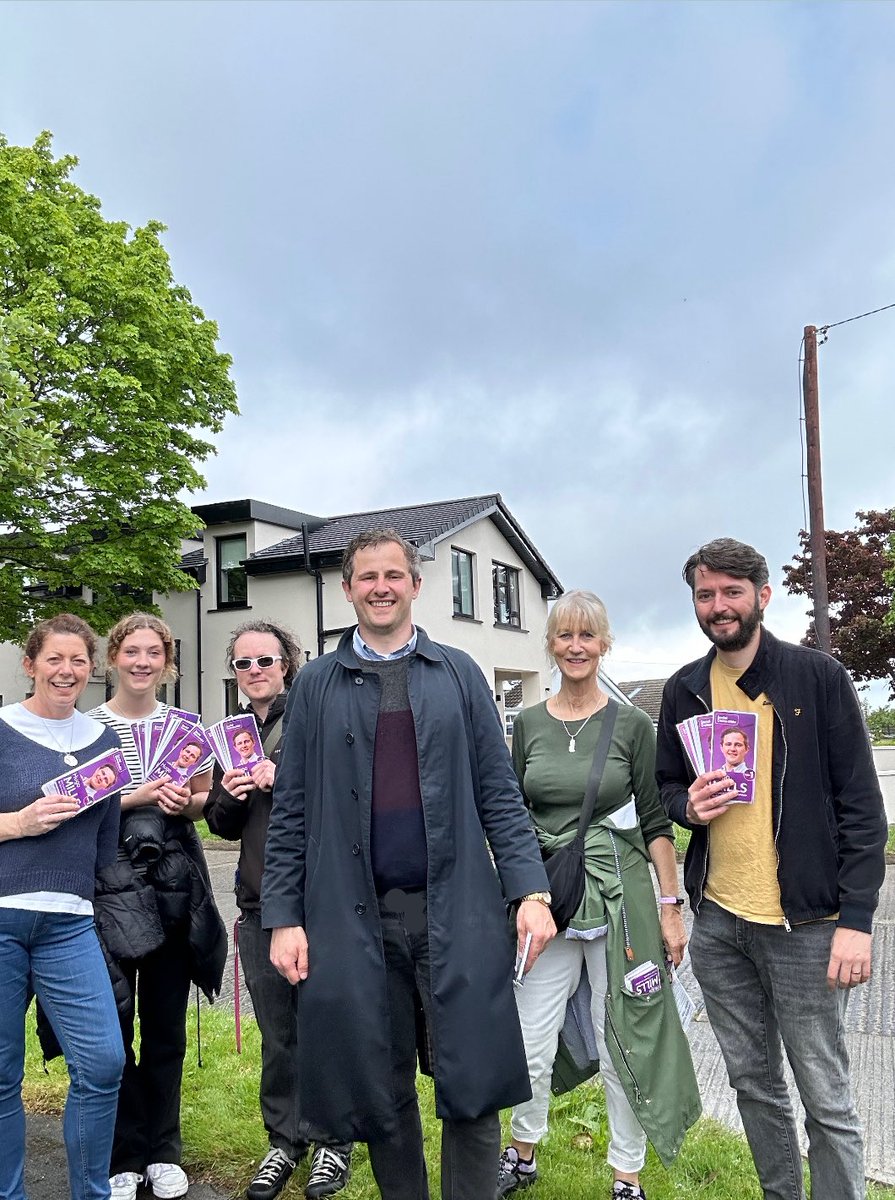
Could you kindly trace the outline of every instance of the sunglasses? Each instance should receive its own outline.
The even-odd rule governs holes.
[[[255,658],[243,657],[231,660],[231,665],[234,670],[240,672],[247,671],[255,666],[262,669],[266,669],[272,667],[277,662],[282,660],[283,655],[262,655]]]

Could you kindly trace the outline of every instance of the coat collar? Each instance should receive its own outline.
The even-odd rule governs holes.
[[[774,677],[774,666],[779,656],[780,642],[762,625],[760,629],[760,640],[756,656],[737,681],[738,686],[753,700],[763,693],[767,693]],[[684,686],[699,697],[710,696],[710,676],[711,666],[717,654],[716,648],[712,646],[706,655],[686,668],[681,680]]]
[[[358,662],[353,649],[354,626],[344,632],[335,651],[336,661],[342,666],[350,670],[357,671]],[[415,655],[436,662],[444,660],[445,656],[441,647],[430,639],[423,628],[417,625],[417,642]],[[375,662],[370,664],[375,667]]]

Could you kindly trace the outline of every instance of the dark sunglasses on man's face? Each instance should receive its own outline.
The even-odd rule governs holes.
[[[272,667],[277,662],[282,660],[283,655],[262,655],[255,658],[243,657],[231,660],[231,665],[234,670],[240,672],[247,671],[255,666],[262,669],[266,669]]]

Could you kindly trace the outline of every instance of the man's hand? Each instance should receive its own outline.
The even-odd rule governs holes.
[[[15,815],[18,819],[17,826],[19,831],[16,836],[23,837],[40,836],[56,828],[62,823],[78,813],[78,801],[73,797],[56,794],[42,796],[31,804],[20,810]]]
[[[679,966],[682,960],[688,937],[681,906],[664,904],[660,906],[660,919],[661,933],[666,952],[675,966]]]
[[[270,960],[275,969],[291,983],[295,984],[306,979],[309,973],[308,954],[308,943],[303,927],[277,927],[272,931]]]
[[[276,769],[275,765],[270,759],[263,759],[252,767],[251,774],[251,778],[255,787],[266,792],[270,791],[273,787]]]
[[[244,768],[238,767],[226,770],[221,779],[221,786],[235,799],[241,802],[246,800],[254,788],[252,776],[247,773]]]
[[[525,970],[526,975],[547,944],[556,934],[557,930],[548,906],[540,901],[530,900],[519,903],[516,922],[518,939],[517,954],[521,958],[528,932],[533,934]]]
[[[691,824],[706,825],[727,811],[730,802],[736,795],[736,782],[723,770],[713,770],[702,774],[689,786],[686,810],[687,819]]]
[[[854,987],[869,980],[871,975],[872,939],[870,934],[838,926],[833,935],[830,958],[827,974],[827,984],[830,989]]]

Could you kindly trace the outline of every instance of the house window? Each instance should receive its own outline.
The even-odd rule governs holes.
[[[495,624],[517,628],[521,628],[520,591],[520,573],[518,569],[494,561],[492,568]]]
[[[475,617],[474,596],[474,556],[470,553],[452,547],[452,577],[453,611],[454,616]]]
[[[216,539],[217,557],[217,602],[219,608],[224,607],[245,606],[247,601],[247,586],[245,570],[241,564],[246,557],[246,538],[244,534]]]

